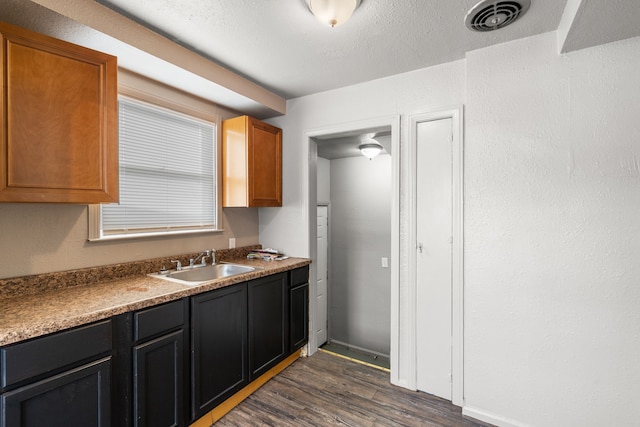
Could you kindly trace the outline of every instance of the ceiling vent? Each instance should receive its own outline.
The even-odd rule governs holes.
[[[530,0],[517,0],[513,1],[491,0],[483,0],[470,9],[465,18],[465,24],[470,30],[485,32],[502,28],[514,22],[527,11],[530,5]]]

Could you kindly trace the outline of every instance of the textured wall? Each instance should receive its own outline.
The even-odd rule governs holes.
[[[637,38],[558,56],[555,32],[468,53],[467,60],[289,101],[287,116],[273,120],[285,129],[284,196],[286,208],[260,211],[261,238],[272,241],[294,253],[308,253],[305,195],[307,188],[304,149],[304,131],[390,114],[402,114],[402,162],[406,162],[407,115],[465,103],[465,384],[466,413],[504,426],[635,425],[640,416],[636,400],[640,393],[640,309],[640,238],[640,133],[637,104],[640,94],[640,39]],[[411,338],[404,331],[406,262],[401,259],[400,352],[399,384],[407,380],[407,344]],[[401,237],[407,242],[405,223],[401,224]],[[407,176],[401,171],[401,188],[406,186]],[[402,192],[401,209],[406,205],[407,195]],[[406,256],[407,245],[401,247],[401,258]]]
[[[389,202],[392,196],[391,156],[385,154],[370,160],[362,156],[331,160],[331,232],[330,247],[331,263],[329,289],[329,335],[331,339],[380,354],[389,356],[390,347],[390,268],[381,268],[381,257],[390,258],[391,246],[391,207]]]
[[[467,82],[465,160],[465,383],[466,411],[472,415],[489,415],[489,420],[507,425],[566,426],[637,425],[640,413],[637,400],[640,395],[640,286],[640,123],[638,119],[640,42],[638,38],[558,56],[554,33],[468,53],[467,59]]]
[[[304,133],[336,125],[347,126],[353,122],[399,114],[401,115],[400,143],[400,164],[407,164],[409,135],[408,114],[438,110],[464,102],[465,79],[464,60],[443,65],[288,101],[287,106],[287,115],[269,121],[283,128],[283,207],[279,209],[260,209],[260,240],[263,245],[269,245],[299,256],[309,256],[309,228],[307,198],[316,196],[309,194],[308,172],[310,165],[304,146],[309,143]],[[407,315],[409,306],[415,302],[408,297],[407,284],[407,250],[414,250],[407,237],[407,191],[400,191],[402,217],[401,222],[400,273],[399,366],[395,383],[406,385],[412,382],[408,368],[416,356],[409,353],[412,336],[408,336],[409,320]],[[401,189],[408,187],[407,171],[401,171],[400,182]],[[315,264],[310,265],[312,277]]]

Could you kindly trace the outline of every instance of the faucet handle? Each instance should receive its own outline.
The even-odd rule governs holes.
[[[210,250],[205,250],[203,255],[202,256],[201,261],[201,265],[205,266],[207,265],[206,260],[209,256],[210,258]]]
[[[176,270],[178,271],[182,270],[182,265],[180,261],[178,260],[170,260],[171,262],[176,264]]]

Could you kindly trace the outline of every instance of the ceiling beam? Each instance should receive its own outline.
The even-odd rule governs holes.
[[[260,104],[280,114],[286,114],[286,100],[261,86],[194,52],[182,46],[93,0],[31,0],[31,1],[57,13],[103,33],[208,80]]]

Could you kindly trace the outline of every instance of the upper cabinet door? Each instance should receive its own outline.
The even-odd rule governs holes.
[[[0,202],[15,202],[99,203],[118,201],[118,128],[117,105],[117,59],[118,58],[0,22],[0,78],[2,82],[0,93],[2,101],[0,108],[1,131],[0,152]]]
[[[222,131],[223,141],[223,207],[277,207],[282,206],[282,130],[276,127],[247,116],[242,116],[223,121]]]

